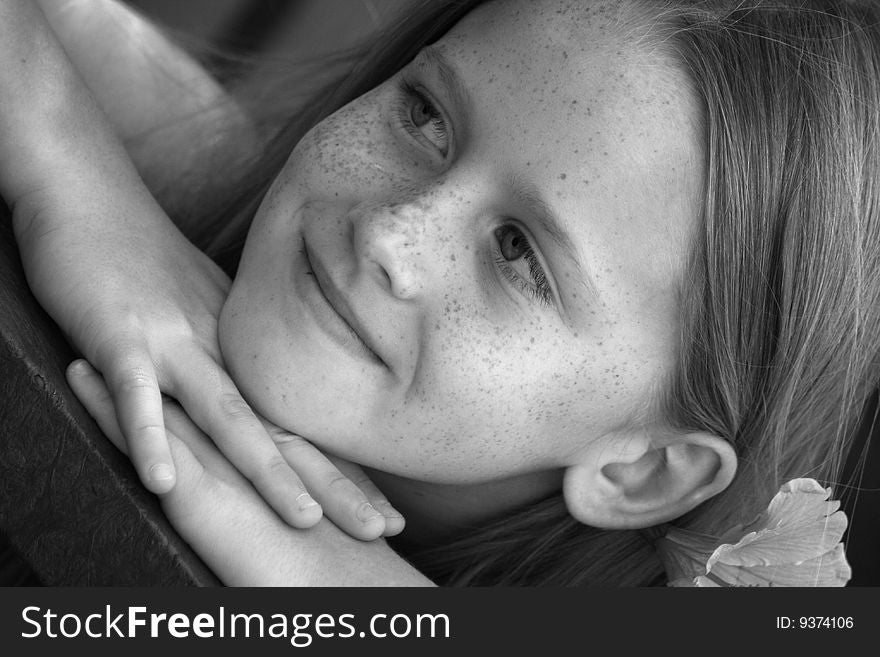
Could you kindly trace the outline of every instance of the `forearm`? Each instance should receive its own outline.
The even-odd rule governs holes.
[[[127,142],[147,137],[156,130],[191,119],[198,120],[204,113],[220,106],[226,113],[239,111],[220,85],[209,75],[199,63],[171,41],[160,28],[119,0],[36,0],[70,59],[122,141]]]
[[[200,454],[208,472],[195,465],[192,456],[177,443],[172,443],[172,451],[180,472],[182,485],[163,499],[163,505],[171,522],[224,583],[230,586],[432,586],[431,582],[390,548],[384,540],[362,541],[351,537],[325,518],[308,530],[294,528],[282,521],[255,492],[235,473],[214,478],[217,472],[228,468],[228,464]]]
[[[245,533],[240,526],[235,529],[236,538],[246,536],[248,541],[241,549],[218,551],[216,544],[195,546],[228,586],[395,586],[433,586],[430,581],[391,549],[384,540],[360,541],[343,533],[327,520],[322,520],[316,527],[306,530],[298,530],[273,519],[269,523],[254,519],[252,527]]]
[[[35,220],[48,215],[46,207],[78,206],[77,213],[82,216],[102,216],[110,208],[132,206],[149,208],[153,203],[126,153],[103,114],[67,57],[38,6],[28,0],[0,0],[0,162],[0,192],[13,210],[16,235],[21,240],[33,229],[38,233],[52,228],[32,225]]]
[[[258,148],[258,138],[250,120],[235,101],[194,58],[177,45],[156,25],[118,0],[39,0],[56,35],[125,147],[149,189],[175,218],[216,195],[211,186],[223,190],[228,181],[217,180],[216,162],[223,161],[227,172],[233,163],[246,161]]]
[[[229,184],[210,171],[221,160],[229,171],[246,162],[258,148],[256,133],[240,108],[197,62],[165,37],[159,29],[117,0],[0,0],[0,36],[0,192],[11,206],[22,201],[33,188],[46,188],[46,183],[71,181],[99,196],[103,189],[130,189],[136,171],[137,185],[156,199],[168,215],[180,219],[203,207]],[[25,217],[40,208],[23,209],[17,215]],[[66,202],[71,206],[84,200],[75,195]],[[71,189],[71,183],[53,185],[57,189]],[[129,162],[119,168],[123,150]]]
[[[162,498],[163,507],[170,521],[225,584],[233,586],[430,586],[431,582],[391,549],[384,540],[364,541],[351,537],[325,518],[310,529],[297,529],[284,522],[230,463],[194,427],[187,416],[166,408],[172,455],[179,473],[179,485]],[[100,422],[102,413],[97,405],[89,403]]]

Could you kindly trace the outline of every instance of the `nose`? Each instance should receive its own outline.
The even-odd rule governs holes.
[[[427,289],[433,276],[437,274],[436,265],[441,245],[441,214],[436,206],[423,197],[402,202],[377,204],[356,209],[352,216],[355,247],[361,266],[394,296],[402,300],[415,299]]]

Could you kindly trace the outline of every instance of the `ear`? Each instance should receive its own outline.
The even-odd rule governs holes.
[[[599,440],[607,441],[602,448],[585,455],[582,461],[566,468],[563,481],[563,494],[570,513],[581,522],[602,529],[627,529],[648,527],[677,518],[726,488],[732,480],[737,466],[737,458],[731,445],[722,438],[703,432],[681,433],[658,440],[641,431],[609,436]]]

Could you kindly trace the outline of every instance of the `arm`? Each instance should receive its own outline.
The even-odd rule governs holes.
[[[59,197],[67,186],[104,193],[117,187],[124,190],[133,203],[146,207],[152,204],[133,167],[107,125],[107,121],[84,86],[34,3],[23,0],[3,0],[0,6],[0,102],[0,191],[13,210],[18,209],[15,225],[17,237],[25,235],[42,201],[35,204],[30,200],[44,195],[57,205],[63,202]],[[151,211],[143,219],[154,223],[162,223],[158,213]],[[80,201],[88,202],[90,194],[84,194]]]
[[[169,409],[168,414],[174,458],[179,470],[181,485],[162,497],[162,506],[173,525],[220,579],[228,586],[430,586],[431,582],[392,550],[383,539],[367,542],[354,539],[325,518],[308,530],[295,529],[282,522],[253,489],[179,409]]]
[[[229,115],[231,121],[246,121],[246,117],[221,86],[187,53],[171,41],[160,29],[130,7],[117,0],[36,0],[71,62],[110,121],[117,135],[126,143],[173,123],[208,120],[201,114],[215,110]]]
[[[174,487],[173,463],[164,428],[161,392],[175,397],[288,524],[310,527],[320,519],[323,509],[307,496],[303,481],[287,464],[276,441],[265,430],[225,372],[216,337],[217,318],[230,283],[220,269],[180,234],[147,190],[107,120],[55,38],[38,5],[28,0],[0,0],[0,179],[0,192],[13,211],[13,225],[28,281],[37,299],[68,335],[72,342],[104,375],[113,394],[117,416],[139,476],[152,492],[163,493]],[[299,464],[308,469],[312,490],[325,498],[340,524],[360,538],[374,538],[390,530],[380,514],[362,520],[357,513],[368,498],[356,485],[338,485],[340,473],[304,441],[284,440],[283,450],[297,452]]]
[[[181,225],[190,208],[202,207],[228,184],[215,168],[205,175],[209,162],[244,162],[259,150],[259,140],[250,119],[236,102],[203,67],[146,18],[118,0],[38,0],[56,36],[127,151],[148,188],[186,233],[186,226]]]

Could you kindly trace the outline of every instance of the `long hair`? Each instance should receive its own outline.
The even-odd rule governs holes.
[[[714,535],[753,518],[785,480],[805,475],[835,485],[849,438],[880,369],[880,216],[875,179],[880,175],[880,43],[877,12],[871,4],[851,2],[685,0],[640,4],[647,17],[645,44],[674,59],[690,79],[691,90],[701,103],[705,175],[701,215],[680,297],[682,320],[678,363],[667,382],[661,400],[668,422],[679,429],[709,431],[731,441],[741,464],[730,488],[677,521],[680,525]],[[663,568],[646,531],[603,531],[581,525],[568,514],[560,494],[431,548],[404,552],[425,574],[446,585],[649,585],[663,582]],[[372,54],[307,115],[291,121],[244,185],[240,200],[208,230],[215,235],[215,255],[237,253],[255,205],[296,142],[319,118],[388,77],[425,43],[437,38],[477,2],[432,2],[415,9],[406,25],[398,25]]]
[[[739,472],[732,486],[685,522],[718,532],[759,512],[783,482],[802,475],[835,485],[846,445],[871,389],[877,385],[880,341],[880,205],[877,186],[880,173],[880,27],[876,7],[850,2],[764,2],[727,9],[719,2],[699,2],[685,15],[685,27],[670,36],[704,104],[707,173],[703,224],[685,289],[681,362],[669,392],[668,415],[681,425],[711,430],[731,441],[739,454]]]

